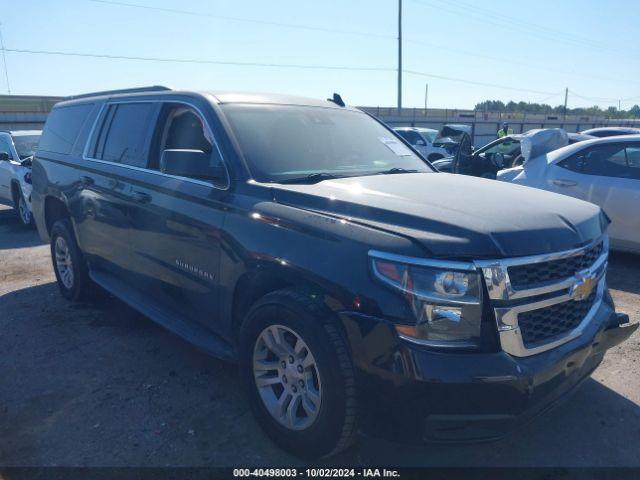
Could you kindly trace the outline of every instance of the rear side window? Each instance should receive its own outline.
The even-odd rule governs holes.
[[[56,153],[65,154],[69,154],[88,115],[93,108],[93,104],[81,104],[54,108],[49,115],[42,134],[39,145],[40,150]]]
[[[156,106],[151,103],[124,103],[109,106],[95,147],[94,158],[107,161],[141,167],[147,167],[147,155],[144,150],[151,120]]]

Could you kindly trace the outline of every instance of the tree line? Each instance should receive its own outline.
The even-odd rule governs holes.
[[[475,105],[475,111],[509,112],[543,114],[564,114],[564,105],[559,105],[554,107],[548,104],[533,103],[529,103],[522,101],[518,102],[510,101],[506,103],[499,100],[486,100]],[[611,118],[640,118],[640,106],[636,104],[632,106],[629,110],[619,110],[613,106],[603,109],[596,105],[586,108],[567,108],[567,115],[594,115],[605,116]]]

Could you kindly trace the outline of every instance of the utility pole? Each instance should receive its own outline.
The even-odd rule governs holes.
[[[564,108],[564,119],[566,120],[567,111],[568,93],[568,86],[565,90]]]
[[[398,75],[397,98],[397,104],[398,112],[399,114],[402,107],[402,0],[398,0]]]
[[[621,100],[618,100],[618,111],[622,110],[621,109]]]
[[[425,116],[427,115],[428,97],[428,83],[426,83],[425,86]]]
[[[9,78],[6,59],[6,55],[4,43],[1,30],[1,23],[0,26],[0,47],[2,51],[2,56],[4,68],[5,76],[7,87],[7,94],[11,94]]]

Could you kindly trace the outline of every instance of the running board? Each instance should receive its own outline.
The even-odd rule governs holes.
[[[163,306],[156,305],[148,301],[145,295],[131,287],[122,283],[114,276],[101,270],[91,270],[89,274],[91,279],[97,284],[134,309],[146,316],[163,327],[211,355],[224,360],[236,361],[233,349],[230,344],[214,333],[189,320],[172,310]]]

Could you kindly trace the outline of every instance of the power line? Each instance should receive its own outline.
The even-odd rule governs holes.
[[[574,72],[566,70],[551,68],[547,66],[538,65],[509,58],[499,57],[478,53],[472,52],[434,43],[421,41],[413,39],[405,39],[404,42],[423,46],[427,46],[467,56],[480,58],[489,60],[504,64],[524,66],[523,67],[575,76],[578,77],[589,78],[608,81],[613,81],[625,83],[633,83],[640,84],[640,81],[629,80],[625,80],[618,78],[601,76],[597,75]]]
[[[404,70],[405,73],[412,75],[457,82],[474,85],[494,88],[498,88],[504,90],[516,91],[535,94],[538,95],[552,95],[556,97],[557,93],[519,88],[502,85],[483,82],[480,82],[464,79],[434,74],[412,70]]]
[[[87,0],[91,2],[108,5],[141,9],[169,13],[202,17],[212,18],[220,20],[240,22],[289,28],[323,32],[376,38],[391,39],[397,38],[392,35],[380,34],[371,32],[367,32],[348,30],[326,27],[262,20],[212,14],[207,12],[160,7],[112,0]]]
[[[358,67],[333,65],[279,63],[247,62],[204,59],[175,58],[163,57],[152,57],[106,54],[63,51],[5,48],[2,50],[11,53],[64,56],[103,59],[174,63],[203,64],[249,67],[262,67],[279,68],[325,70],[364,71],[397,72],[395,68],[372,66],[362,66]],[[403,73],[411,75],[446,80],[475,85],[542,95],[557,95],[553,92],[533,90],[483,82],[478,82],[465,79],[428,73],[419,71],[403,69]]]
[[[311,70],[359,71],[368,72],[397,72],[396,68],[376,66],[356,66],[284,63],[252,62],[230,61],[223,60],[163,57],[152,57],[64,51],[8,48],[2,47],[2,52],[22,54],[45,55],[116,60],[154,62],[191,64],[248,67],[277,68]],[[559,92],[553,92],[513,87],[505,85],[476,81],[403,68],[403,73],[410,75],[443,80],[473,85],[547,96],[543,101],[558,96]],[[598,97],[586,97],[570,92],[578,98],[598,100]],[[620,101],[629,101],[639,97],[629,97]],[[599,99],[603,101],[615,99]]]
[[[247,62],[201,59],[170,58],[164,57],[151,57],[120,55],[90,53],[61,51],[3,48],[3,51],[15,53],[46,55],[97,58],[104,59],[141,61],[175,63],[203,64],[258,67],[288,68],[297,69],[343,70],[348,71],[374,71],[395,72],[397,69],[382,67],[358,67],[346,66],[279,63]]]
[[[611,51],[619,52],[620,50],[595,41],[590,38],[572,34],[567,32],[551,28],[541,24],[518,18],[493,10],[476,6],[467,2],[456,0],[456,5],[460,5],[464,8],[474,10],[480,13],[502,21],[506,21],[511,24],[515,23],[533,28],[537,31],[545,31],[552,35],[567,39],[568,41],[577,42],[580,46],[588,45],[594,48],[598,48]],[[451,0],[436,0],[445,3],[452,6]]]
[[[540,32],[538,27],[534,30],[520,27],[513,25],[514,22],[506,22],[505,20],[491,19],[486,18],[486,13],[480,14],[467,8],[467,4],[463,7],[446,3],[447,7],[422,0],[412,0],[416,3],[435,9],[451,13],[455,15],[461,15],[472,19],[485,25],[493,25],[505,29],[511,30],[521,34],[523,33],[528,35],[555,42],[559,42],[583,48],[587,46],[584,42],[564,37],[554,33],[546,33]],[[592,45],[591,48],[603,48],[608,50],[618,56],[638,61],[638,58],[633,56],[621,55],[619,51],[612,48],[595,46]]]

